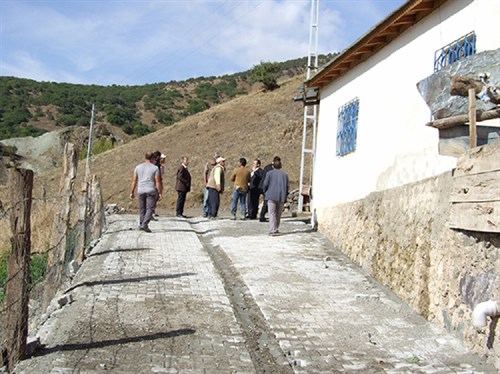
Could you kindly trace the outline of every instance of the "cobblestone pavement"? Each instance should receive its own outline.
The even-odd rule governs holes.
[[[152,234],[137,230],[136,215],[108,216],[108,229],[78,272],[66,294],[75,300],[52,313],[37,333],[44,347],[31,357],[17,364],[16,373],[421,373],[496,373],[495,368],[476,355],[468,351],[458,339],[420,317],[392,294],[368,277],[318,233],[314,232],[301,220],[289,217],[284,219],[281,236],[269,237],[267,224],[254,221],[219,219],[161,217],[150,225]]]

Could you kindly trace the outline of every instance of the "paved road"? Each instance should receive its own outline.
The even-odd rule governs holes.
[[[276,237],[267,236],[267,224],[255,221],[209,220],[197,217],[187,219],[163,217],[151,224],[152,233],[137,231],[136,216],[114,215],[108,217],[109,228],[78,272],[67,292],[75,300],[51,315],[37,333],[45,346],[31,358],[18,363],[17,373],[496,373],[495,368],[470,352],[455,338],[417,315],[393,295],[368,277],[318,233],[311,232],[308,225],[296,218],[285,218],[281,228],[283,235]]]

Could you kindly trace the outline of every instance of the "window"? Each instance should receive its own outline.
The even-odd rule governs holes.
[[[453,63],[459,60],[463,59],[476,53],[476,37],[475,32],[472,32],[436,51],[434,57],[434,73]]]
[[[354,151],[356,148],[357,126],[358,121],[359,99],[357,97],[339,108],[338,117],[337,139],[336,152],[336,156],[342,156]]]

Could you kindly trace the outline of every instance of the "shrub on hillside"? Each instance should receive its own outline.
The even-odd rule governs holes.
[[[42,280],[46,272],[48,255],[46,254],[35,254],[31,257],[29,266],[30,276],[30,288],[31,288]],[[0,254],[0,304],[5,301],[6,293],[7,282],[8,272],[8,253],[4,253]]]
[[[267,90],[273,90],[279,87],[277,81],[281,68],[279,63],[266,62],[262,62],[258,65],[255,65],[250,72],[249,77],[251,83],[262,82]]]
[[[191,99],[189,101],[185,111],[186,115],[190,115],[198,113],[203,111],[209,108],[209,106],[205,101],[198,99]]]
[[[156,111],[155,113],[155,117],[158,122],[164,125],[168,125],[167,126],[172,124],[175,122],[175,118],[173,114],[167,111],[168,112],[160,111]]]
[[[213,84],[207,83],[200,83],[195,89],[195,93],[199,99],[206,100],[213,103],[218,103],[220,102],[218,92],[216,88]]]

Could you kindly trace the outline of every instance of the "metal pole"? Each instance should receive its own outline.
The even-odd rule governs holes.
[[[89,218],[90,196],[90,178],[91,160],[93,137],[94,117],[95,105],[93,102],[92,107],[87,152],[86,166],[85,177],[82,188],[83,198],[83,203],[80,214],[80,219],[83,225],[79,235],[81,235],[78,248],[77,261],[80,265],[83,262],[90,236],[89,231]]]
[[[93,102],[92,107],[90,125],[88,143],[87,155],[86,164],[85,180],[84,182],[87,186],[90,172],[91,155],[92,151],[93,134],[94,118],[94,113],[95,105]]]
[[[309,114],[309,105],[304,105],[303,130],[303,134],[301,160],[300,170],[299,185],[298,212],[302,212],[303,208],[303,199],[302,190],[304,182],[305,154],[307,153],[311,153],[310,185],[312,182],[312,176],[316,143],[317,104],[312,107],[312,114]],[[310,22],[309,51],[307,63],[306,76],[307,81],[311,76],[311,71],[317,72],[318,68],[318,56],[317,52],[318,48],[318,28],[319,6],[319,0],[311,0]],[[313,134],[312,144],[310,149],[306,149],[307,143],[307,127],[309,120],[312,120]],[[314,63],[313,65],[312,56],[314,56]]]

